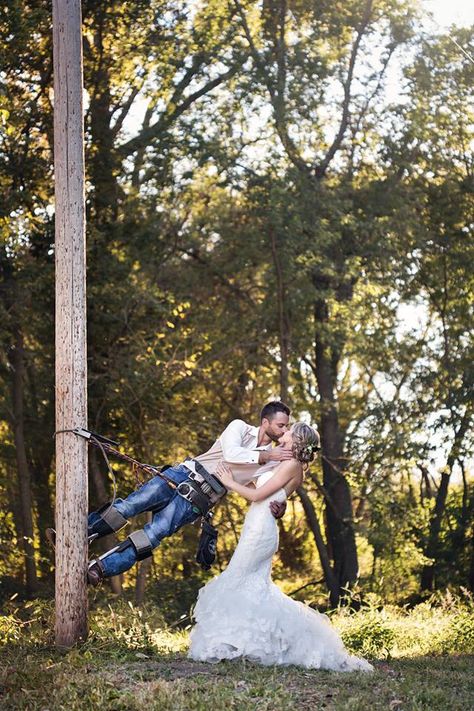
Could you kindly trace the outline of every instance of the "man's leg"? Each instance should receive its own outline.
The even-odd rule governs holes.
[[[102,577],[111,577],[119,574],[127,570],[138,561],[152,555],[152,550],[157,547],[163,538],[171,535],[184,525],[197,519],[200,514],[195,511],[191,503],[174,493],[173,497],[166,507],[154,515],[151,523],[146,524],[144,528],[133,533],[120,545],[91,563],[88,578],[92,584],[97,584]]]
[[[88,536],[100,537],[118,531],[127,524],[129,519],[145,511],[158,511],[167,506],[173,496],[174,491],[165,480],[158,476],[156,476],[131,493],[126,499],[116,499],[113,505],[107,504],[96,511],[89,514],[88,521]],[[182,465],[165,470],[167,477],[178,483],[185,480],[190,472]]]

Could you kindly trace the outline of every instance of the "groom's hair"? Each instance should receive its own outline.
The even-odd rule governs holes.
[[[261,412],[260,418],[261,422],[264,418],[271,421],[278,412],[282,412],[289,416],[290,416],[290,408],[286,404],[281,401],[271,401],[264,406]]]

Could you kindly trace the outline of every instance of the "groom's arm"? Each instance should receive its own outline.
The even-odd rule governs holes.
[[[251,449],[242,445],[246,433],[248,428],[247,424],[242,420],[233,420],[220,436],[220,441],[222,448],[223,460],[232,464],[249,464],[247,463],[260,464],[259,459],[260,451]]]
[[[242,420],[237,419],[232,421],[220,436],[220,440],[223,456],[223,460],[231,464],[252,464],[263,465],[271,461],[278,462],[288,460],[292,458],[292,453],[279,447],[276,447],[268,450],[264,449],[252,449],[243,446],[244,438],[248,430],[248,425]]]

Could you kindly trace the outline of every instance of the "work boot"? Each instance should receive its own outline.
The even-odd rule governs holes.
[[[87,574],[87,582],[94,587],[96,587],[103,581],[104,577],[104,571],[103,566],[100,560],[96,559],[97,560],[92,560],[89,564]]]

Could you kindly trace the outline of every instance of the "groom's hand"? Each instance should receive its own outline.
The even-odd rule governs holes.
[[[284,502],[272,501],[269,506],[272,514],[276,520],[280,518],[285,514],[287,505],[285,500]]]
[[[287,450],[280,447],[276,447],[270,450],[264,450],[260,452],[259,457],[259,464],[265,464],[271,461],[285,461],[293,458],[292,450]]]

